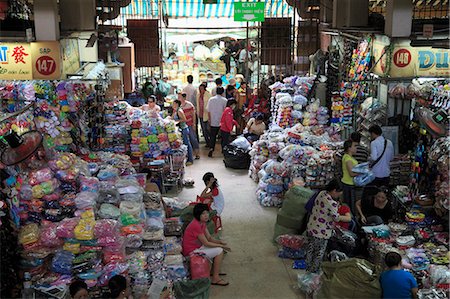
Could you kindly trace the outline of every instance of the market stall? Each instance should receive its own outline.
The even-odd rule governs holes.
[[[273,95],[272,100],[272,126],[254,144],[251,152],[252,160],[250,168],[250,176],[258,183],[257,198],[263,206],[280,206],[283,199],[284,193],[293,181],[314,189],[320,189],[332,178],[334,167],[334,150],[340,146],[340,140],[339,131],[332,127],[327,126],[329,116],[327,108],[320,106],[319,100],[307,99],[315,78],[291,77],[286,79],[282,83],[278,82],[271,86]]]
[[[164,120],[158,115],[144,116],[138,111],[131,111],[127,103],[104,101],[107,121],[104,135],[93,125],[103,122],[90,118],[83,108],[94,101],[100,105],[94,86],[80,81],[39,81],[3,82],[0,88],[3,112],[0,124],[1,141],[0,152],[3,186],[1,196],[3,207],[8,214],[1,212],[14,225],[18,244],[12,244],[20,256],[18,266],[11,271],[17,278],[16,284],[23,280],[22,296],[37,296],[64,298],[70,283],[76,279],[86,281],[92,297],[102,297],[109,278],[120,273],[130,278],[134,295],[138,297],[147,293],[150,288],[159,294],[166,285],[171,289],[173,283],[187,278],[188,272],[181,254],[180,232],[182,223],[178,218],[166,219],[160,192],[146,192],[147,174],[138,174],[129,156],[113,153],[131,150],[133,157],[144,158],[135,165],[150,165],[152,161],[170,161],[169,174],[183,172],[185,152],[182,148],[173,121]],[[92,151],[88,148],[94,138],[98,145],[110,151]],[[125,140],[130,124],[137,132],[131,136],[140,143]],[[8,227],[1,225],[2,232]]]

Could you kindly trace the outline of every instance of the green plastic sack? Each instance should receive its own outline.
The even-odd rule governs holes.
[[[299,234],[303,219],[306,215],[305,205],[310,198],[315,192],[310,189],[298,186],[294,186],[287,191],[284,197],[282,206],[278,212],[277,219],[274,230],[273,242],[279,235],[286,234]]]
[[[298,229],[294,229],[285,227],[276,223],[275,225],[274,232],[273,242],[277,243],[276,242],[276,238],[281,235],[287,234],[291,235],[295,235],[298,234]]]
[[[323,262],[322,267],[323,272],[322,277],[322,285],[317,295],[317,298],[381,298],[382,291],[379,280],[380,269],[373,264],[365,260],[353,258],[339,262]]]
[[[210,290],[211,282],[209,278],[204,278],[200,279],[183,281],[179,281],[175,282],[173,286],[176,298],[191,299],[208,299]]]
[[[305,209],[305,205],[314,193],[311,189],[305,188],[304,187],[294,186],[287,191],[284,197],[283,203],[280,212],[282,215],[287,216],[299,218],[301,220],[306,213]]]

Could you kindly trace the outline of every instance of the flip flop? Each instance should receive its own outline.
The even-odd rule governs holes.
[[[224,273],[219,273],[219,276],[226,276],[228,274]],[[212,274],[211,275],[212,277]]]
[[[229,285],[229,283],[224,281],[224,280],[221,279],[215,283],[211,283],[211,285],[221,286],[225,286]],[[223,283],[220,283],[221,282]]]

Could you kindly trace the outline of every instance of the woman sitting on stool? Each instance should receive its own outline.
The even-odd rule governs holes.
[[[260,138],[260,135],[262,135],[266,129],[266,126],[264,122],[264,117],[261,113],[254,118],[251,118],[248,122],[246,128],[247,133],[244,133],[244,137],[246,137],[248,141],[252,143]]]
[[[392,217],[392,207],[389,201],[388,201],[386,192],[375,187],[369,187],[364,190],[361,200],[356,201],[356,208],[360,217],[360,220],[363,225],[373,226],[374,225],[386,224]]]
[[[205,204],[196,204],[193,211],[194,218],[186,228],[183,236],[182,247],[184,256],[188,256],[192,253],[200,253],[206,255],[209,260],[213,262],[213,273],[211,283],[212,285],[227,286],[229,283],[220,278],[220,269],[224,254],[223,250],[230,251],[230,248],[223,241],[212,238],[206,227],[206,223],[209,221],[209,215],[208,206]]]

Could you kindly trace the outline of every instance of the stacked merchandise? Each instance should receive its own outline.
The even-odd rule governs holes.
[[[370,136],[368,132],[369,128],[373,125],[379,125],[380,127],[384,125],[387,111],[387,107],[375,98],[369,97],[360,105],[361,110],[359,116],[357,120],[358,126],[358,131],[362,133],[362,145],[368,146],[371,140]]]
[[[140,158],[148,160],[155,159],[164,159],[164,157],[175,152],[183,151],[181,136],[176,128],[175,122],[167,119],[162,119],[159,115],[151,114],[140,109],[130,108],[129,111],[129,118],[131,122],[131,142],[130,149],[132,158]]]
[[[430,161],[434,161],[439,175],[435,183],[435,191],[434,195],[435,199],[435,209],[437,213],[441,216],[447,214],[450,209],[449,182],[449,174],[448,170],[450,163],[450,137],[442,137],[434,141],[429,153]]]
[[[409,181],[409,177],[411,169],[411,159],[409,155],[405,154],[406,155],[401,155],[395,156],[393,160],[390,162],[390,166],[391,172],[390,179],[398,185],[408,185]]]
[[[21,134],[30,129],[37,129],[44,135],[44,145],[46,149],[54,149],[60,151],[68,151],[73,149],[72,144],[79,145],[81,140],[83,145],[87,140],[87,131],[83,129],[82,120],[77,112],[87,98],[95,97],[95,93],[91,90],[89,86],[83,83],[70,83],[63,81],[38,81],[16,82],[3,81],[0,85],[0,97],[5,111],[12,112],[19,111],[30,103],[34,104],[32,114],[28,112],[17,119],[2,124],[1,133],[3,134],[11,129]],[[22,132],[21,128],[27,128]],[[78,127],[82,128],[81,133]]]
[[[57,159],[48,161],[43,168],[21,173],[16,179],[17,184],[9,186],[10,192],[17,191],[20,207],[19,214],[21,222],[19,234],[19,242],[22,247],[22,259],[20,264],[23,270],[31,274],[33,285],[38,289],[47,285],[64,287],[74,279],[83,279],[94,293],[100,293],[111,277],[118,274],[129,275],[136,297],[145,294],[154,280],[166,282],[185,279],[188,275],[183,262],[179,237],[164,237],[182,231],[180,222],[165,225],[164,212],[159,194],[153,193],[144,194],[145,176],[135,174],[128,157],[99,151],[96,155],[91,154],[85,157],[89,162],[83,160],[72,154],[62,154]]]
[[[402,265],[415,276],[419,285],[419,289],[427,289],[434,288],[447,290],[450,285],[450,276],[449,261],[448,232],[444,232],[443,226],[438,224],[436,220],[425,216],[419,211],[407,213],[407,224],[393,223],[389,223],[389,225],[372,229],[368,239],[369,253],[373,262],[378,265],[383,266],[384,255],[389,252],[394,251],[402,255]]]
[[[278,82],[270,86],[272,93],[271,105],[272,113],[272,123],[277,125],[282,128],[291,127],[297,123],[301,123],[303,116],[302,111],[308,102],[307,98],[312,88],[314,81],[314,77],[298,77],[294,76],[284,79],[284,83]]]
[[[250,176],[259,183],[257,191],[257,198],[263,206],[279,206],[283,199],[284,192],[288,187],[291,182],[298,182],[312,188],[319,188],[325,185],[332,178],[334,165],[334,150],[338,148],[339,144],[338,142],[339,138],[337,131],[330,127],[305,127],[298,123],[297,125],[291,128],[283,130],[274,126],[268,131],[257,141],[253,144],[253,148],[250,152],[252,159],[250,170]]]
[[[129,144],[129,134],[130,124],[127,116],[127,112],[129,105],[125,102],[121,102],[113,101],[111,102],[106,102],[104,111],[106,124],[104,127],[104,142],[102,146],[103,150],[106,151],[118,153],[125,154],[128,150],[127,144]]]
[[[73,125],[72,121],[77,120],[76,105],[84,101],[81,84],[76,94],[74,85],[64,83],[32,82],[11,93],[22,98],[24,90],[37,96],[28,98],[35,104],[20,112],[23,105],[6,104],[9,111],[17,111],[18,115],[1,123],[1,135],[11,130],[20,134],[36,128],[43,133],[45,152],[40,149],[24,163],[5,169],[10,176],[5,180],[6,188],[1,190],[6,194],[12,220],[19,229],[20,261],[19,266],[35,288],[49,296],[63,293],[67,285],[75,279],[82,279],[88,284],[92,297],[99,297],[110,278],[121,273],[130,276],[133,289],[138,297],[148,290],[152,281],[183,280],[187,275],[180,257],[180,250],[171,250],[177,255],[158,268],[156,262],[165,258],[165,249],[174,244],[173,240],[164,247],[164,214],[159,197],[144,197],[145,175],[136,174],[129,157],[108,152],[90,152],[74,144],[77,125]],[[179,234],[182,225],[178,222],[167,225]],[[81,156],[59,152],[74,150]],[[1,91],[18,88],[20,82]],[[91,96],[86,87],[84,96]],[[75,136],[69,140],[67,136]]]
[[[371,38],[367,36],[367,39],[364,39],[359,42],[357,48],[353,49],[353,52],[350,65],[348,66],[348,70],[347,77],[348,81],[361,81],[365,79],[368,73],[370,67],[371,61],[371,54],[372,52],[370,47],[371,43]]]

